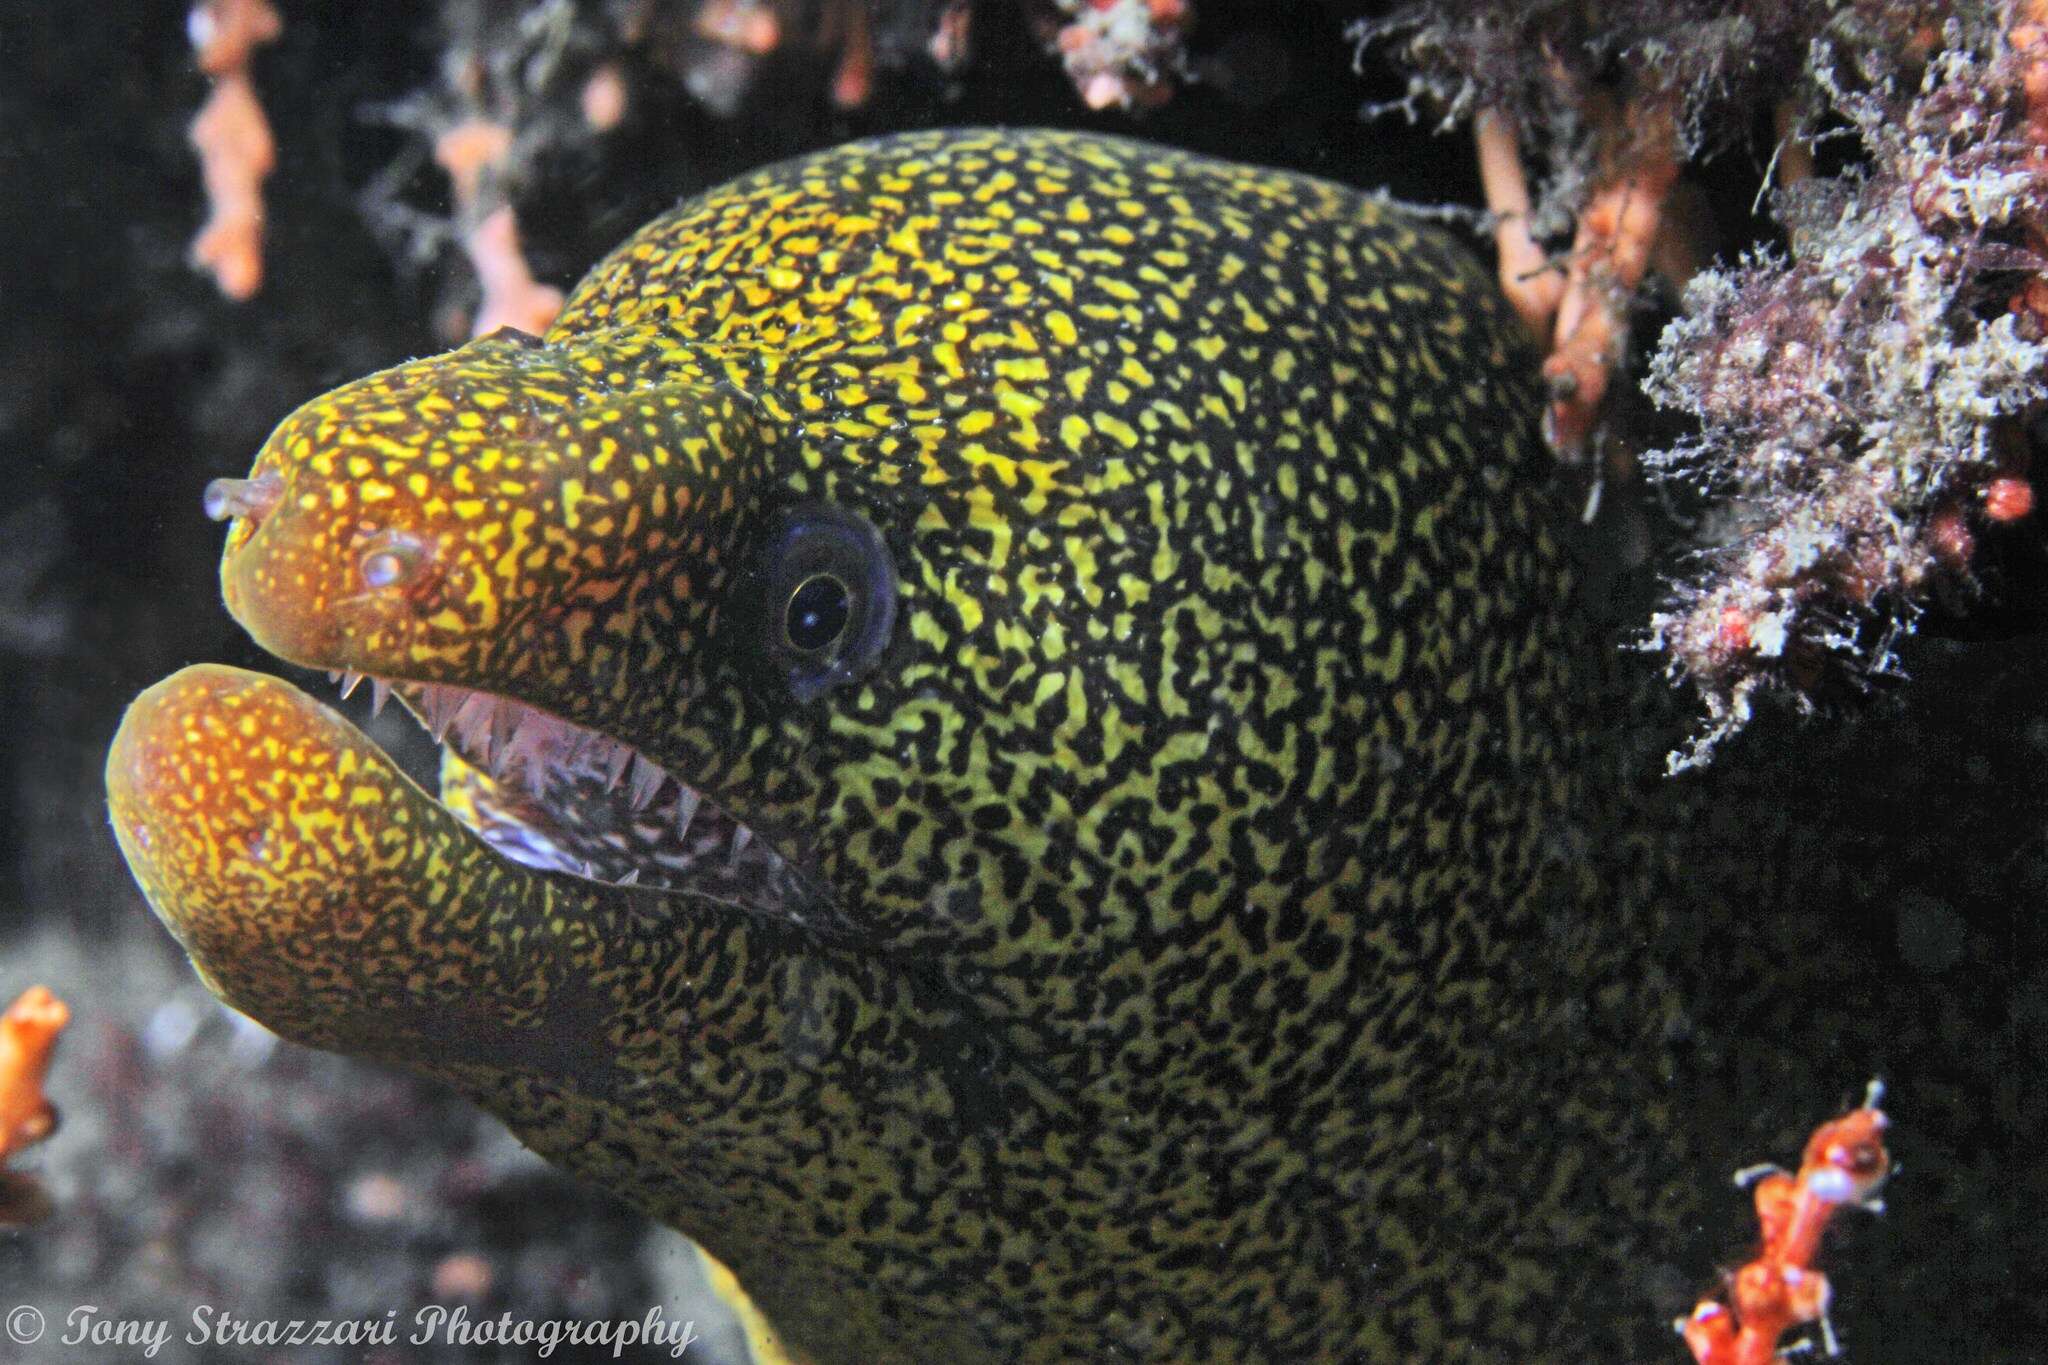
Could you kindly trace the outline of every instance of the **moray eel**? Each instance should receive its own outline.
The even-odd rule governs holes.
[[[1622,1291],[1643,1241],[1672,1211],[1649,1154],[1669,1150],[1641,925],[1610,904],[1580,838],[1590,713],[1530,354],[1484,273],[1438,229],[1342,186],[1103,136],[957,130],[861,142],[761,171],[681,204],[597,265],[544,338],[506,332],[348,384],[288,416],[243,478],[215,486],[228,608],[282,660],[374,678],[449,743],[438,802],[336,714],[273,677],[191,667],[134,702],[107,764],[113,826],[139,883],[214,992],[292,1040],[400,1063],[459,1087],[545,1155],[681,1229],[730,1266],[793,1352],[814,1362],[1580,1358],[1667,1328]]]

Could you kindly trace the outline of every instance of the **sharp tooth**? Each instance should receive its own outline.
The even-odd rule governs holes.
[[[430,731],[437,745],[445,742],[459,708],[459,703],[443,689],[436,688],[423,703],[428,715]]]
[[[453,727],[469,758],[487,768],[490,760],[489,744],[492,718],[496,709],[494,699],[483,693],[471,693],[459,706],[454,717]]]
[[[522,708],[515,703],[500,700],[493,711],[489,732],[489,758],[490,770],[494,779],[501,778],[516,748],[520,727]]]
[[[338,684],[343,676],[341,670],[328,670],[327,675],[328,679],[331,684]]]
[[[642,755],[636,753],[633,758],[630,782],[630,804],[633,811],[637,812],[646,808],[653,800],[667,777],[665,770]]]
[[[735,827],[728,855],[728,867],[738,864],[752,840],[753,836],[751,830],[743,825]]]
[[[557,757],[557,761],[565,768],[573,769],[589,747],[598,737],[594,732],[573,725],[569,730],[566,743]]]
[[[617,741],[609,741],[612,746],[608,752],[604,754],[601,760],[604,766],[607,793],[616,788],[635,755],[631,747]]]
[[[616,885],[623,887],[633,886],[639,881],[640,869],[635,866],[616,882]]]
[[[444,710],[440,700],[440,688],[432,684],[425,684],[419,688],[414,705],[421,723],[432,735]]]
[[[371,681],[372,689],[371,714],[373,718],[378,716],[391,695],[391,684],[382,678],[372,677]]]
[[[349,698],[362,681],[364,674],[350,670],[343,673],[340,685],[341,696],[345,699]]]
[[[675,817],[675,838],[680,841],[686,838],[692,821],[701,801],[700,795],[693,788],[681,787],[678,794]]]

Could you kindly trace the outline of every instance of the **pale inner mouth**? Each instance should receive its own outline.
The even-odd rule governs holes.
[[[395,692],[431,735],[459,760],[443,767],[442,803],[503,856],[526,866],[609,884],[700,893],[750,910],[800,921],[819,920],[827,904],[815,881],[771,845],[632,745],[511,698],[447,684],[393,682],[370,676],[375,711]],[[353,692],[366,675],[335,673],[344,697]]]

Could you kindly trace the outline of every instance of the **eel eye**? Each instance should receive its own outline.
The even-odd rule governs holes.
[[[878,531],[864,516],[831,503],[810,501],[783,507],[772,515],[735,580],[735,617],[745,625],[742,646],[750,670],[783,687],[801,703],[866,673],[887,646],[896,611],[897,581],[888,550]]]
[[[363,557],[361,564],[361,573],[366,586],[373,588],[382,588],[391,586],[402,580],[408,567],[404,557],[394,550],[386,549],[371,552]]]
[[[829,648],[843,634],[850,619],[851,607],[849,591],[840,579],[828,572],[807,578],[790,596],[785,614],[784,631],[785,639],[791,648],[806,653],[815,653]]]
[[[398,531],[387,531],[374,537],[364,545],[357,561],[358,573],[364,587],[373,591],[402,586],[415,576],[425,561],[424,547],[413,537]]]

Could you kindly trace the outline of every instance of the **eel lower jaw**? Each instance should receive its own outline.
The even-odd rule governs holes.
[[[517,865],[499,856],[348,720],[278,677],[214,665],[193,665],[146,690],[131,704],[109,749],[106,780],[112,830],[145,897],[215,995],[288,1039],[418,1066],[509,1068],[591,1084],[608,1072],[607,1020],[616,1003],[591,971],[607,950],[635,940],[647,952],[710,955],[747,949],[755,917],[702,897],[627,890]],[[803,938],[784,933],[765,936],[787,946]]]
[[[830,898],[815,875],[633,745],[511,697],[458,685],[395,680],[351,672],[330,673],[345,698],[368,680],[375,712],[394,694],[444,750],[441,804],[502,856],[529,867],[579,876],[602,884],[705,895],[755,913],[816,925],[832,919]]]

